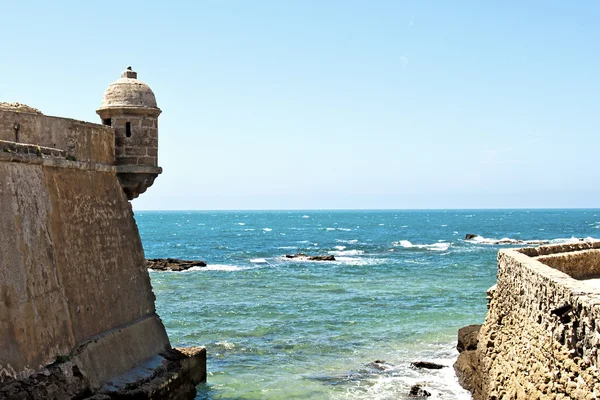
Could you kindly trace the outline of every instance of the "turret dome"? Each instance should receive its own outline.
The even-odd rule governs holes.
[[[155,96],[153,92],[147,84],[137,79],[137,73],[129,67],[121,74],[121,78],[110,84],[104,93],[102,103],[98,111],[113,108],[149,108],[158,109]]]

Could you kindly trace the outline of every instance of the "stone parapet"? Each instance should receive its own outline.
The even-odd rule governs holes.
[[[31,144],[37,146],[51,148],[64,151],[65,157],[87,162],[102,163],[110,165],[115,164],[115,153],[114,132],[111,127],[70,119],[43,115],[37,113],[8,110],[0,108],[0,140]]]
[[[477,352],[478,369],[481,374],[480,390],[475,391],[474,399],[495,399],[558,398],[595,399],[600,398],[600,282],[595,273],[585,274],[585,268],[600,264],[600,241],[570,245],[543,246],[536,249],[500,250],[498,257],[498,281],[490,302],[490,306],[485,322],[480,331]],[[575,271],[577,279],[563,271]]]

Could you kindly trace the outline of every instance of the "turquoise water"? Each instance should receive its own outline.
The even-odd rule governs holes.
[[[451,366],[456,357],[456,331],[464,325],[483,322],[486,312],[485,291],[495,283],[497,250],[507,245],[494,245],[492,240],[505,238],[559,242],[598,237],[600,225],[600,210],[521,210],[453,211],[295,211],[159,212],[137,211],[136,216],[147,258],[168,257],[206,260],[209,267],[179,273],[150,272],[158,311],[175,346],[202,345],[208,350],[208,383],[199,387],[198,399],[404,399],[412,384],[422,382],[437,399],[468,399],[469,395],[458,387]],[[292,253],[305,253],[311,255],[334,254],[336,262],[308,262],[288,261],[282,256]],[[418,360],[436,361],[450,367],[437,371],[417,370],[410,367],[410,362]],[[384,371],[369,365],[373,360],[386,360]],[[464,241],[466,232],[481,235],[476,240]]]

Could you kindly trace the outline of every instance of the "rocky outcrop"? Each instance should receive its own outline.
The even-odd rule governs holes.
[[[334,261],[336,260],[334,256],[332,255],[323,255],[309,256],[303,253],[296,253],[298,254],[290,255],[285,255],[286,260],[287,259],[294,259],[302,261]]]
[[[481,389],[482,384],[477,352],[478,340],[478,335],[482,325],[469,325],[458,330],[458,340],[457,349],[460,353],[458,358],[454,365],[454,369],[461,386],[472,393],[474,399],[478,399],[482,398]]]
[[[193,267],[206,267],[207,265],[206,261],[194,260],[184,260],[173,258],[158,258],[154,259],[147,259],[146,264],[147,268],[152,270],[159,271],[173,271],[178,272],[187,270]]]
[[[445,365],[427,361],[416,361],[411,363],[411,366],[421,369],[441,369],[445,367]]]
[[[431,393],[424,389],[422,384],[416,384],[411,387],[411,388],[409,392],[409,397],[430,397]]]

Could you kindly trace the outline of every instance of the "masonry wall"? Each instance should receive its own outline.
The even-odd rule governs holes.
[[[63,150],[68,157],[79,161],[109,164],[114,164],[115,154],[114,132],[111,127],[64,118],[55,117],[25,112],[14,112],[0,109],[0,140],[10,141],[36,145]]]
[[[107,379],[124,372],[170,347],[163,325],[155,313],[154,300],[140,239],[131,208],[115,175],[115,167],[41,156],[1,152],[0,157],[0,345],[0,383],[12,378],[21,378],[56,360],[75,357],[80,368],[93,387],[97,387]],[[112,148],[102,137],[103,129],[96,127],[88,129],[76,124],[74,129],[83,137],[83,145],[76,145],[76,155],[88,154],[88,159],[98,161],[109,155]],[[106,144],[101,152],[86,148],[87,139]],[[33,127],[38,117],[20,116],[23,126]],[[68,119],[64,126],[55,121],[54,128],[71,126]],[[0,120],[7,115],[0,113]]]
[[[600,289],[593,281],[577,280],[563,272],[542,263],[535,257],[558,254],[554,257],[571,258],[565,254],[588,251],[586,256],[577,255],[576,259],[588,262],[590,257],[596,257],[598,251],[588,248],[599,247],[599,243],[564,246],[545,246],[538,249],[525,249],[521,252],[514,250],[500,250],[498,258],[498,281],[485,322],[480,331],[478,349],[479,369],[483,375],[482,390],[474,394],[475,399],[517,399],[540,398],[573,399],[600,399],[600,375],[598,371],[600,364]]]

